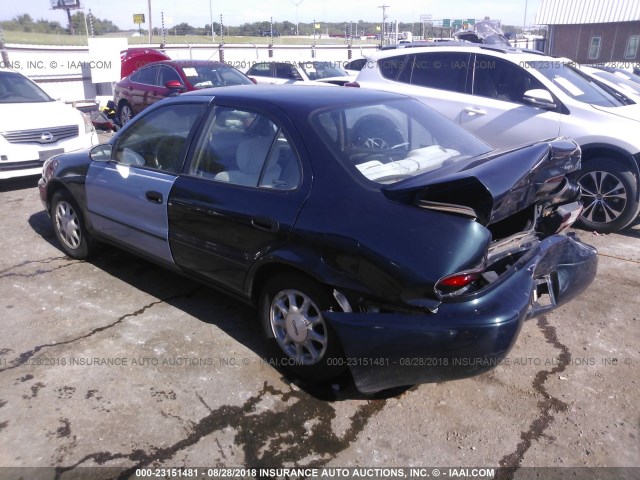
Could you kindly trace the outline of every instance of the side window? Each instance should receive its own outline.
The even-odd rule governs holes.
[[[158,78],[158,85],[163,86],[169,81],[173,81],[176,80],[182,82],[181,78],[177,71],[173,68],[169,66],[160,66]]]
[[[172,173],[181,172],[187,137],[197,120],[202,108],[199,104],[184,104],[182,105],[172,105],[161,108],[139,119],[133,127],[126,131],[116,144],[116,161],[122,164],[155,169]]]
[[[199,141],[194,154],[190,174],[192,175],[217,181],[247,186],[291,190],[297,188],[301,179],[300,161],[283,130],[266,116],[254,112],[226,107],[215,107],[207,121],[207,125]]]
[[[250,68],[247,72],[247,75],[268,76],[272,76],[270,74],[270,64],[268,63],[258,63]]]
[[[302,80],[301,76],[294,65],[286,63],[277,63],[276,68],[275,77],[282,79],[289,79]]]
[[[588,59],[598,59],[600,54],[601,44],[602,38],[598,36],[593,36],[595,37],[591,37],[589,46],[588,55]]]
[[[415,55],[410,81],[410,84],[431,88],[465,93],[467,76],[469,69],[469,63],[470,55],[463,53],[444,53],[425,53]]]
[[[632,35],[628,38],[625,50],[624,59],[635,59],[637,54],[638,48],[639,43],[640,45],[640,35]]]
[[[399,74],[402,70],[404,65],[411,57],[408,55],[401,55],[399,56],[381,59],[378,62],[378,66],[383,77],[392,80],[396,80]]]
[[[523,100],[524,94],[527,90],[534,89],[543,89],[545,88],[538,80],[533,77],[523,68],[515,64],[502,59],[489,56],[477,55],[474,64],[473,89],[473,94],[476,95],[508,102],[524,104]]]
[[[131,76],[131,80],[134,82],[149,85],[155,85],[156,81],[157,66],[151,66],[142,69],[135,73]]]

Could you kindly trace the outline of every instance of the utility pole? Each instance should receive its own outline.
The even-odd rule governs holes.
[[[381,48],[383,45],[385,29],[385,24],[387,16],[386,13],[386,9],[389,8],[389,5],[384,5],[384,4],[380,6],[377,7],[382,9],[382,22],[381,29],[380,44]]]

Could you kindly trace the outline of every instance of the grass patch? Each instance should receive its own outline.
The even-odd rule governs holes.
[[[5,42],[9,44],[43,45],[60,46],[88,46],[87,37],[80,35],[33,33],[4,30]],[[218,46],[222,37],[216,36],[215,42],[211,42],[211,37],[199,36],[184,36],[166,35],[165,40],[166,44],[210,44]],[[224,36],[224,44],[248,44],[265,46],[270,44],[270,37],[248,36]],[[288,37],[273,37],[273,46],[296,45],[313,45],[313,37]],[[102,38],[112,38],[127,37],[129,45],[149,45],[147,36],[133,37],[122,33],[106,35]],[[315,45],[327,45],[346,46],[343,40],[338,38],[316,38]],[[352,44],[356,46],[363,45],[378,45],[376,40],[354,40]],[[153,36],[151,46],[158,47],[163,41],[162,36]]]

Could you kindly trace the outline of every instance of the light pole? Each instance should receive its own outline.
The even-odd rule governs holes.
[[[149,22],[149,26],[148,43],[151,44],[152,42],[152,37],[153,33],[152,26],[152,21],[151,0],[148,0],[148,12]]]
[[[524,19],[523,24],[524,22],[523,29],[525,31],[526,31],[526,27],[527,13],[528,0],[525,0],[525,4]]]
[[[296,36],[299,36],[298,14],[298,9],[299,5],[305,0],[291,0],[292,2],[296,7]]]
[[[386,10],[389,6],[390,5],[386,5],[382,5],[377,7],[382,9],[382,22],[381,29],[380,44],[381,48],[383,45],[385,34],[385,24],[387,16],[386,15]]]

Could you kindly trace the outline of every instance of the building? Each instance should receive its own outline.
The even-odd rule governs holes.
[[[555,56],[567,57],[579,63],[588,64],[610,62],[618,62],[629,67],[640,65],[640,0],[542,0],[534,23],[548,26],[548,39],[545,53]]]

